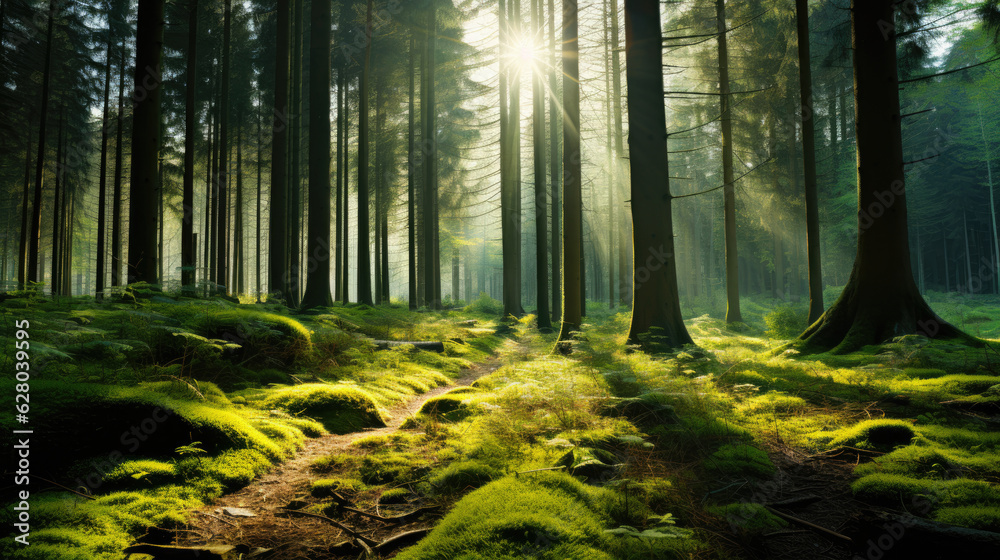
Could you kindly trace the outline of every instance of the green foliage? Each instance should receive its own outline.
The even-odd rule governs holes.
[[[474,461],[460,461],[451,464],[445,468],[434,473],[430,480],[431,485],[444,494],[461,492],[480,487],[503,475],[499,470],[489,465]]]
[[[786,527],[788,523],[783,519],[774,515],[759,503],[747,502],[741,502],[712,507],[706,508],[709,512],[724,518],[732,527],[744,533],[761,534]]]
[[[807,320],[808,314],[807,309],[801,306],[783,305],[776,308],[772,311],[764,316],[764,321],[766,325],[766,329],[765,333],[769,338],[778,339],[788,339],[796,337],[804,331],[807,326]]]
[[[366,485],[359,480],[338,478],[332,478],[330,479],[321,479],[313,482],[310,491],[314,497],[323,498],[330,497],[335,492],[356,493],[366,489]]]
[[[464,309],[465,312],[489,316],[497,316],[501,315],[503,311],[503,307],[502,303],[496,300],[492,299],[489,295],[484,292],[480,292],[478,298],[471,302]]]
[[[711,471],[730,476],[754,476],[762,478],[770,477],[775,471],[775,467],[765,452],[755,447],[745,444],[724,444],[706,460],[705,466]]]
[[[853,426],[840,431],[829,442],[830,447],[846,446],[864,449],[874,449],[886,451],[891,450],[897,446],[908,445],[916,435],[911,423],[901,420],[881,419],[860,422]]]

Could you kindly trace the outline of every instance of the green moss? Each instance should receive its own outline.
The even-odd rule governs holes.
[[[427,462],[409,454],[372,454],[364,456],[358,470],[362,482],[371,485],[412,482],[424,475],[428,471]]]
[[[436,472],[430,479],[430,483],[439,491],[445,493],[463,492],[470,489],[478,488],[503,475],[499,470],[491,466],[475,461],[460,461],[449,465],[445,468]]]
[[[926,504],[930,506],[984,504],[1000,505],[1000,490],[986,482],[965,479],[945,480],[932,480],[916,478],[901,475],[880,473],[865,476],[852,483],[852,488],[856,496],[874,502],[889,504],[897,504],[902,500],[907,504]]]
[[[393,488],[383,492],[379,497],[378,501],[382,504],[399,504],[406,503],[407,499],[413,494],[407,488]]]
[[[730,525],[734,529],[745,533],[760,534],[787,527],[787,522],[771,513],[761,504],[749,502],[741,502],[717,506],[711,506],[707,508],[709,512],[724,518]]]
[[[473,559],[510,560],[531,557],[554,560],[610,560],[617,557],[652,557],[666,559],[680,557],[678,549],[689,548],[691,543],[666,539],[649,539],[644,542],[631,537],[613,536],[605,532],[611,520],[607,509],[617,500],[611,491],[588,487],[565,474],[543,472],[516,478],[512,477],[503,478],[474,491],[461,500],[431,533],[418,544],[396,556],[400,560],[432,560]],[[638,556],[637,550],[644,550],[645,556]]]
[[[737,410],[746,414],[764,414],[769,413],[784,414],[797,412],[801,411],[807,407],[807,402],[802,398],[778,392],[769,392],[769,393],[755,397],[748,398],[737,406]]]
[[[437,397],[433,397],[424,402],[417,413],[452,422],[462,420],[473,414],[473,407],[461,396],[442,395]]]
[[[133,460],[121,463],[108,473],[103,476],[104,489],[132,488],[147,487],[160,484],[174,480],[177,473],[174,464],[155,460]]]
[[[356,493],[364,490],[368,487],[359,480],[339,478],[332,478],[330,479],[322,479],[314,481],[310,489],[310,493],[315,497],[320,498],[330,497],[333,492],[337,492]]]
[[[349,386],[334,386],[323,384],[307,384],[274,390],[264,401],[265,406],[278,408],[293,414],[301,414],[309,416],[323,423],[324,427],[332,433],[348,433],[369,427],[381,427],[386,425],[386,420],[371,395],[360,389]]]
[[[755,447],[745,444],[726,444],[721,447],[705,461],[705,467],[711,471],[729,476],[753,476],[765,478],[775,473],[775,467],[765,452]]]
[[[399,450],[409,445],[413,441],[413,436],[405,433],[397,432],[386,434],[374,434],[356,439],[351,442],[352,447],[369,450]]]
[[[977,529],[995,532],[1000,532],[1000,507],[974,506],[964,506],[960,507],[949,507],[941,508],[935,515],[936,521]]]
[[[897,446],[909,444],[916,435],[911,423],[902,420],[888,419],[879,419],[860,422],[836,433],[829,443],[831,447],[849,446],[864,449],[890,450]]]

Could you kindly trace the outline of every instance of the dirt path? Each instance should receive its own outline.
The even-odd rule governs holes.
[[[216,543],[271,549],[270,553],[254,558],[269,558],[323,560],[357,556],[355,545],[344,545],[349,536],[325,520],[306,517],[281,515],[279,510],[308,492],[313,481],[322,477],[309,468],[316,458],[346,451],[350,443],[361,436],[393,433],[429,399],[461,386],[467,386],[498,368],[500,364],[494,360],[473,366],[451,385],[436,388],[397,405],[388,411],[391,416],[388,426],[340,435],[332,434],[306,440],[303,448],[292,458],[240,490],[223,496],[192,514],[189,526],[179,532],[175,544],[189,546]],[[365,517],[352,513],[348,519],[338,519],[364,532]],[[228,507],[244,508],[251,511],[255,517],[231,517],[222,511]],[[406,528],[402,526],[396,532]]]

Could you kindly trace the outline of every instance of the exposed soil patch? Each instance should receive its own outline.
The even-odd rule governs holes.
[[[319,457],[348,452],[349,443],[362,436],[394,432],[429,399],[461,386],[467,386],[498,368],[498,363],[491,361],[473,367],[451,385],[436,388],[398,405],[389,411],[391,418],[387,426],[340,435],[327,435],[307,440],[303,448],[292,458],[240,490],[224,496],[193,514],[188,527],[178,531],[174,544],[182,546],[194,546],[217,543],[246,546],[250,549],[271,549],[253,558],[269,558],[322,560],[357,557],[366,544],[372,546],[393,537],[401,536],[399,546],[413,543],[440,513],[423,511],[410,514],[417,506],[396,506],[391,513],[384,508],[361,513],[344,510],[330,517],[355,532],[354,536],[327,520],[302,514],[286,513],[286,509],[296,510],[312,499],[308,492],[313,481],[322,477],[309,467]],[[254,513],[254,517],[232,517],[223,508],[242,508]],[[385,517],[405,516],[401,522],[387,522],[372,516]],[[389,557],[398,546],[389,544],[384,556]],[[353,504],[343,504],[347,507],[357,509]]]

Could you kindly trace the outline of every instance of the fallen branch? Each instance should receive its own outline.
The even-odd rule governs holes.
[[[195,512],[203,515],[208,516],[228,524],[234,527],[239,527],[236,523],[210,513],[199,510]]]
[[[424,528],[401,533],[388,538],[375,547],[380,553],[382,553],[391,548],[404,545],[413,539],[418,539],[430,532],[431,528]]]
[[[338,521],[324,515],[295,510],[290,510],[283,508],[278,508],[282,511],[291,514],[316,518],[324,520],[332,524],[360,542],[363,541],[368,545],[376,545],[377,543],[373,540],[362,535],[357,531]]]
[[[841,540],[845,542],[852,543],[853,541],[850,537],[812,523],[802,519],[779,511],[769,506],[764,506],[768,511],[785,519],[801,525],[810,528],[823,534]]]

